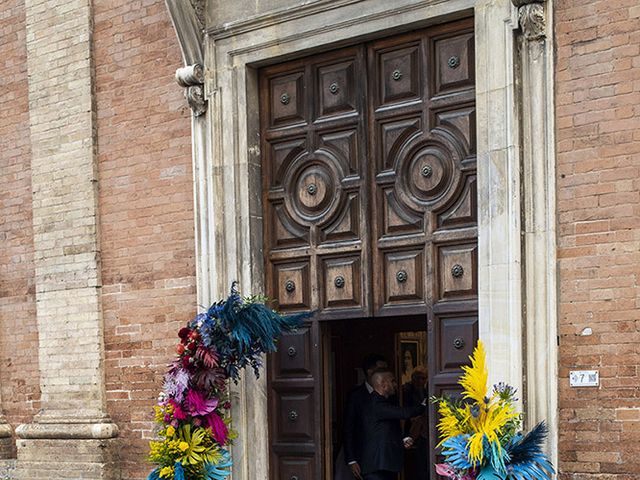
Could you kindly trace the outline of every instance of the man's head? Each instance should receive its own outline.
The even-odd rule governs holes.
[[[371,378],[371,384],[374,390],[380,395],[386,398],[388,398],[396,393],[397,386],[394,374],[389,368],[380,368],[373,371]]]
[[[411,377],[411,381],[414,387],[418,389],[425,389],[427,381],[427,369],[423,366],[417,366],[413,371]]]
[[[363,361],[362,365],[362,369],[365,375],[367,381],[371,386],[371,376],[375,369],[388,368],[388,363],[385,358],[381,355],[377,354],[369,354]]]

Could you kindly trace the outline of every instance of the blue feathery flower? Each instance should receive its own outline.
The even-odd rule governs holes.
[[[259,301],[243,301],[237,290],[237,283],[234,282],[229,296],[225,301],[213,304],[207,313],[207,318],[202,321],[197,320],[191,323],[198,323],[198,329],[204,345],[215,351],[218,356],[220,366],[230,378],[237,382],[241,372],[244,368],[251,367],[258,378],[262,363],[262,355],[276,350],[276,341],[284,333],[300,326],[311,313],[305,313],[288,316],[282,316]]]
[[[544,422],[540,422],[526,435],[518,434],[507,444],[507,449],[510,459],[506,467],[509,474],[509,478],[513,480],[550,480],[555,472],[553,467],[547,456],[543,451],[544,442],[547,435],[547,428]]]
[[[466,435],[459,435],[448,438],[442,445],[442,453],[445,458],[445,463],[449,464],[457,469],[469,469],[474,466],[469,461],[469,452],[467,447],[470,436],[465,434]]]

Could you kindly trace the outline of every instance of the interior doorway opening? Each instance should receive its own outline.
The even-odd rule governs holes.
[[[424,314],[389,318],[374,318],[354,319],[325,322],[323,326],[326,359],[324,380],[325,406],[326,444],[327,479],[338,480],[353,478],[346,463],[344,447],[345,411],[350,392],[364,383],[363,361],[369,356],[375,354],[385,358],[390,369],[394,372],[398,388],[393,402],[405,406],[412,405],[428,394],[428,365],[431,360],[427,340],[427,319]],[[424,435],[419,435],[422,429],[417,420],[402,422],[403,435],[418,435],[415,447],[405,450],[404,467],[399,478],[403,480],[416,480],[429,478],[429,422],[419,419],[424,422]]]

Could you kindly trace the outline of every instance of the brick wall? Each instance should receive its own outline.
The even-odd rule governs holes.
[[[555,2],[555,16],[557,55],[556,74],[559,256],[560,279],[560,462],[561,478],[568,480],[636,480],[640,471],[640,105],[640,6],[637,0],[563,0]],[[601,378],[601,388],[568,388],[568,373],[574,369],[599,369]],[[592,335],[581,335],[587,329],[592,329]]]
[[[163,0],[117,1],[94,4],[95,27],[94,40],[97,98],[102,266],[108,412],[120,428],[122,477],[128,479],[145,479],[150,469],[145,459],[152,432],[151,413],[166,365],[173,356],[178,326],[192,317],[196,309],[195,284],[195,257],[190,126],[190,113],[181,89],[173,79],[175,69],[182,64],[176,37]]]
[[[20,0],[8,0],[3,3],[0,19],[0,46],[3,67],[0,71],[0,292],[0,376],[2,407],[7,418],[14,428],[18,424],[31,421],[33,415],[39,407],[38,354],[38,341],[35,310],[32,215],[31,208],[31,184],[27,74],[24,1]]]

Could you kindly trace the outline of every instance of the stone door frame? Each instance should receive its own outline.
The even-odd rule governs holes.
[[[479,333],[487,348],[490,382],[506,381],[520,390],[529,423],[546,418],[550,428],[549,448],[552,458],[557,459],[557,380],[555,246],[555,160],[553,134],[553,80],[549,14],[551,4],[536,0],[492,0],[322,0],[206,29],[203,37],[198,34],[206,21],[186,2],[167,0],[187,66],[176,73],[193,109],[193,143],[198,301],[201,306],[226,295],[232,280],[239,280],[243,292],[264,291],[260,153],[257,67],[343,45],[473,15],[475,23],[477,125],[478,231]],[[268,479],[267,381],[248,375],[232,391],[234,426],[241,434],[234,446],[234,480]]]

